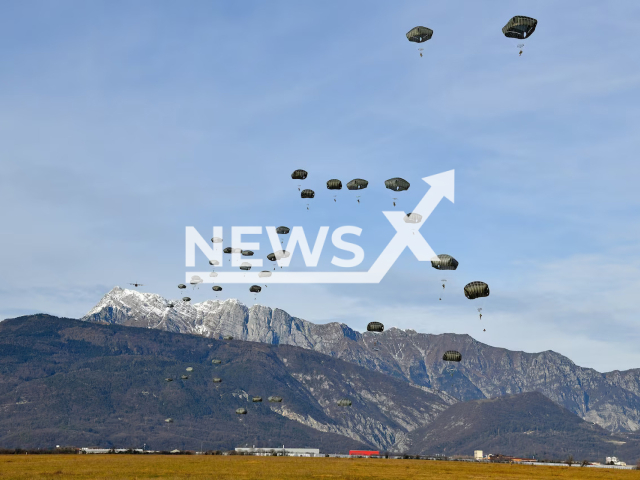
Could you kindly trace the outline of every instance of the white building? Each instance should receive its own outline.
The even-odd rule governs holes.
[[[257,448],[253,447],[241,448],[235,448],[235,452],[242,453],[263,456],[270,455],[274,453],[285,456],[306,457],[310,457],[319,456],[319,449],[299,448],[287,448],[283,447],[271,448]]]
[[[624,462],[619,461],[617,457],[613,456],[611,457],[606,457],[606,464],[610,464],[613,463],[613,465],[622,466],[626,466],[626,463]]]
[[[482,460],[483,458],[483,451],[481,450],[475,450],[474,453],[474,459],[477,460]]]

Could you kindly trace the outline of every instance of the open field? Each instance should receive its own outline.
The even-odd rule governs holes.
[[[440,479],[444,477],[459,479],[505,479],[566,478],[597,479],[640,478],[640,471],[566,467],[550,467],[434,461],[369,459],[299,458],[285,457],[219,456],[100,455],[1,455],[0,460],[0,479],[149,479],[158,478],[181,479],[185,478],[246,479],[328,479],[332,478],[357,479]]]

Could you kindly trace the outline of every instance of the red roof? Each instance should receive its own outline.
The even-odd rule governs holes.
[[[349,453],[349,455],[359,455],[366,456],[375,455],[379,455],[379,451],[375,451],[355,450],[350,450]]]

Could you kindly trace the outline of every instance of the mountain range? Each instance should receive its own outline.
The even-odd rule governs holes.
[[[288,315],[285,311],[256,305],[249,308],[236,300],[211,300],[194,304],[178,301],[173,308],[167,308],[169,301],[158,295],[115,287],[92,309],[82,318],[86,321],[133,326],[204,336],[219,339],[229,334],[237,339],[276,345],[291,345],[322,353],[424,388],[437,395],[446,403],[493,398],[527,392],[538,392],[585,420],[613,432],[634,432],[640,430],[640,369],[602,373],[575,365],[570,359],[552,351],[528,353],[489,346],[467,335],[449,334],[434,335],[392,328],[379,334],[370,332],[360,333],[341,323],[317,324]],[[441,360],[445,350],[458,350],[462,355],[462,361],[453,367]]]

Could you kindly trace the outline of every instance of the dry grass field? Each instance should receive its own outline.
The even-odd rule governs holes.
[[[613,479],[640,478],[640,472],[636,471],[567,467],[549,467],[407,460],[310,458],[272,457],[206,456],[111,455],[2,455],[0,459],[0,479],[210,479],[337,479],[458,479],[527,479],[548,478]]]

